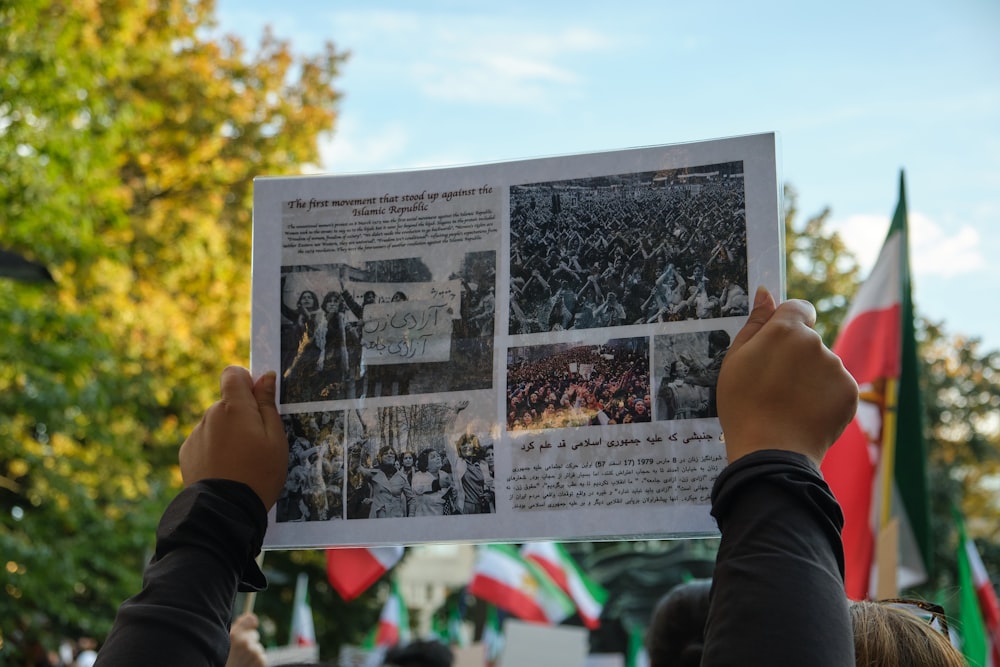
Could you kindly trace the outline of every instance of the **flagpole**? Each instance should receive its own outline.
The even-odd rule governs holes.
[[[246,614],[252,613],[254,608],[256,595],[256,591],[249,591],[246,595],[244,602],[243,613]],[[264,556],[264,551],[262,550],[255,559],[257,564],[258,568],[262,567]]]
[[[881,503],[879,519],[879,529],[886,528],[891,518],[891,504],[893,487],[896,440],[896,429],[898,394],[897,380],[891,377],[886,379],[885,390],[885,407],[883,415],[882,434],[882,453],[881,458],[882,468],[881,491]]]
[[[897,571],[899,558],[898,549],[898,524],[892,521],[892,504],[896,439],[896,429],[898,397],[898,384],[895,378],[890,377],[885,379],[885,407],[883,412],[882,429],[881,478],[880,509],[876,542],[875,562],[876,566],[876,579],[875,583],[876,599],[886,599],[898,596]]]

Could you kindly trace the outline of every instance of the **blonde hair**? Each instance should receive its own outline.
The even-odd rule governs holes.
[[[856,667],[966,667],[965,659],[944,634],[925,619],[900,607],[871,601],[851,602],[850,611],[853,628],[855,651]]]

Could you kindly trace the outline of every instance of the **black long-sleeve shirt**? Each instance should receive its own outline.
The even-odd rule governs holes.
[[[777,450],[749,454],[723,470],[712,491],[713,512],[722,534],[713,583],[702,666],[738,665],[742,667],[765,666],[853,667],[854,661],[852,633],[843,586],[842,513],[815,465],[802,455]],[[124,665],[176,666],[224,665],[229,647],[228,630],[236,590],[260,590],[266,583],[254,560],[262,541],[267,519],[263,504],[247,485],[212,479],[187,488],[169,505],[158,528],[156,553],[145,573],[143,591],[120,606],[113,629],[98,656],[97,666]]]
[[[702,667],[737,665],[744,667],[763,666],[854,667],[853,635],[844,588],[844,558],[840,533],[844,515],[816,466],[805,456],[786,451],[770,450],[749,454],[727,467],[716,481],[712,494],[713,514],[723,535],[714,572]]]
[[[267,583],[254,559],[260,550],[267,523],[266,509],[257,495],[245,484],[227,480],[206,480],[194,484],[180,493],[167,508],[158,526],[156,551],[144,575],[142,592],[121,604],[111,632],[98,655],[96,667],[131,665],[175,667],[223,666],[230,648],[228,632],[236,590],[262,590]]]

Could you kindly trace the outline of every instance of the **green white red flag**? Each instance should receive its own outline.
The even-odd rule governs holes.
[[[579,567],[563,545],[556,542],[529,542],[521,546],[521,555],[525,558],[533,561],[543,568],[552,579],[574,602],[578,614],[586,627],[592,630],[600,627],[600,616],[608,596],[607,591],[587,576]]]
[[[967,536],[961,516],[956,511],[955,516],[959,539],[958,545],[959,617],[961,625],[962,650],[970,665],[979,665],[985,667],[1000,667],[1000,605],[994,588],[974,542]]]
[[[410,638],[409,617],[407,608],[396,581],[392,581],[389,595],[381,611],[374,639],[374,646],[389,647],[408,642]]]
[[[876,538],[886,515],[899,520],[899,552],[897,558],[897,584],[900,589],[924,582],[930,557],[929,508],[926,475],[926,447],[923,437],[923,407],[919,390],[908,253],[907,214],[904,181],[900,173],[899,201],[882,250],[867,280],[861,286],[849,310],[833,348],[858,383],[861,394],[858,413],[828,453],[821,470],[845,513],[844,538],[847,593],[852,600],[874,597]],[[883,512],[887,501],[892,512]],[[884,484],[890,473],[892,484]]]
[[[304,573],[300,573],[297,578],[293,604],[293,612],[290,635],[290,645],[301,646],[314,646],[316,642],[313,617],[308,594],[308,576]]]
[[[384,574],[393,568],[403,556],[404,546],[391,546],[389,547],[327,549],[326,554],[328,579],[331,585],[346,602],[355,599],[371,586]]]
[[[516,617],[526,621],[553,625],[558,624],[574,613],[575,604],[538,565],[521,557],[516,548],[505,544],[487,544],[479,547],[471,581],[468,586],[468,592],[481,600],[491,603]]]
[[[504,639],[501,621],[498,610],[495,605],[489,604],[486,610],[486,618],[481,640],[485,650],[485,663],[486,667],[494,667],[499,660],[503,649]]]

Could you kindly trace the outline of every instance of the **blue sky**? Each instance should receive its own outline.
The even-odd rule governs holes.
[[[341,173],[462,164],[683,142],[770,131],[781,134],[781,179],[799,191],[800,220],[830,206],[833,223],[868,270],[880,247],[896,202],[899,169],[906,172],[916,307],[921,314],[945,323],[948,332],[981,338],[988,349],[1000,348],[1000,166],[1000,3],[995,0],[787,2],[563,2],[509,0],[497,5],[457,1],[305,0],[283,3],[261,0],[221,0],[216,4],[220,31],[238,34],[254,46],[266,24],[300,54],[316,53],[327,39],[351,55],[337,84],[343,95],[336,132],[323,146],[323,171]]]

